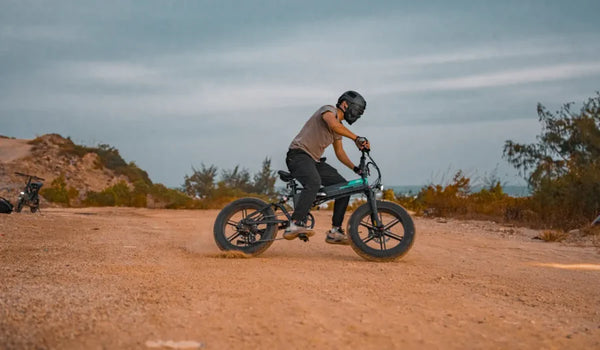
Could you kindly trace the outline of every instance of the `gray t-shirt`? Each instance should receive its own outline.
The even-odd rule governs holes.
[[[326,148],[334,142],[334,140],[339,140],[343,137],[337,134],[332,130],[329,127],[322,115],[328,111],[333,112],[337,119],[337,111],[336,107],[329,105],[325,105],[318,109],[308,120],[295,138],[294,138],[289,147],[291,149],[299,149],[304,151],[310,155],[318,163]]]

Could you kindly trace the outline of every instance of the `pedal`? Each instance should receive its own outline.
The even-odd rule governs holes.
[[[298,238],[303,241],[306,242],[310,241],[309,240],[309,237],[305,234],[299,234]]]

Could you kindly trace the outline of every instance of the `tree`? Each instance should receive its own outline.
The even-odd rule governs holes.
[[[600,92],[595,97],[589,98],[578,113],[572,112],[573,103],[567,103],[554,113],[549,112],[543,105],[538,104],[537,111],[542,128],[541,134],[537,136],[537,142],[532,144],[519,144],[509,140],[504,145],[504,156],[525,178],[533,190],[533,198],[541,218],[564,228],[581,224],[594,218],[600,209]]]
[[[241,169],[240,171],[240,166],[237,164],[233,170],[223,170],[222,179],[220,183],[220,187],[231,189],[237,189],[246,192],[253,192],[253,185],[250,178],[250,174],[247,169]]]
[[[213,165],[206,167],[202,162],[200,171],[192,167],[193,173],[190,177],[186,175],[183,187],[184,192],[190,196],[203,198],[211,196],[215,188],[215,180],[217,173],[217,167]]]
[[[275,185],[276,179],[275,172],[271,170],[271,161],[267,156],[262,163],[262,169],[252,177],[248,170],[237,165],[231,170],[223,170],[220,178],[217,182],[217,174],[218,170],[216,166],[212,165],[208,167],[203,164],[199,170],[192,167],[193,173],[190,177],[186,175],[182,190],[188,195],[193,197],[208,198],[229,197],[233,198],[241,196],[246,196],[251,193],[270,196],[275,195]]]
[[[275,184],[277,177],[275,176],[275,172],[271,170],[271,159],[267,157],[263,160],[261,171],[255,174],[254,177],[253,192],[260,194],[264,194],[268,196],[271,196],[275,194]]]

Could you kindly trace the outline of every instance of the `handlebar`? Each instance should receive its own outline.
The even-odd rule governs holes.
[[[32,179],[43,181],[45,181],[45,179],[37,176],[23,173],[17,172],[15,172],[15,174],[21,176],[28,177]]]

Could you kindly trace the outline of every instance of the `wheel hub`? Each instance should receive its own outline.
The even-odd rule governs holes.
[[[376,243],[387,242],[390,240],[390,237],[384,235],[384,229],[381,227],[377,227],[379,228],[369,229],[369,234],[373,236],[373,241],[378,242]]]

